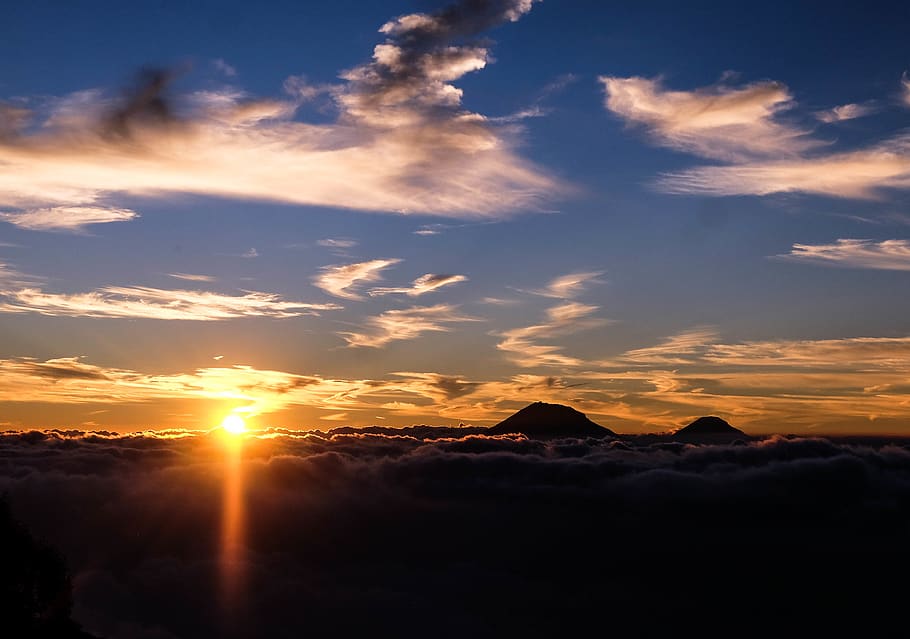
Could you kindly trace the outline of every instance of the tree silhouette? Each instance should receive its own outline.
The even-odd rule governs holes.
[[[27,529],[13,518],[6,496],[0,496],[0,602],[0,635],[11,637],[33,638],[90,639],[70,617],[72,605],[72,586],[64,558],[52,547],[34,539]]]

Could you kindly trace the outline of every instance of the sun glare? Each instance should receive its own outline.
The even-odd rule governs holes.
[[[243,434],[246,430],[246,425],[244,419],[234,413],[225,417],[220,426],[226,431],[232,434]]]

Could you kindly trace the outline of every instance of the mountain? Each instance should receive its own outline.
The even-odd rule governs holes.
[[[494,435],[512,433],[517,433],[536,438],[571,437],[600,437],[615,436],[614,432],[591,421],[582,413],[568,406],[541,402],[531,404],[489,429],[486,433]]]
[[[675,432],[673,437],[682,438],[721,438],[748,437],[744,432],[732,426],[727,422],[721,418],[714,416],[703,416]]]

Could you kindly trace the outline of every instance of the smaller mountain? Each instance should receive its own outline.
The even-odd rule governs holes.
[[[675,432],[673,437],[680,438],[724,438],[747,437],[744,432],[732,426],[723,419],[715,416],[704,416],[697,419],[688,425]]]
[[[577,437],[602,437],[615,436],[614,432],[593,422],[582,413],[568,406],[541,402],[531,404],[489,429],[487,433],[492,435],[518,433],[534,438]]]

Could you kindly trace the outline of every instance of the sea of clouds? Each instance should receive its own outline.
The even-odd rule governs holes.
[[[804,631],[887,630],[903,601],[905,589],[891,586],[909,566],[906,540],[910,518],[910,441],[869,438],[838,439],[778,437],[713,445],[686,444],[664,437],[532,440],[521,436],[485,436],[482,429],[423,428],[317,432],[263,431],[244,438],[241,450],[221,432],[151,432],[129,435],[72,431],[10,432],[0,435],[0,486],[17,518],[64,554],[74,579],[74,618],[93,634],[111,638],[361,636],[568,636],[592,623],[623,636],[649,635],[673,629],[737,629],[736,636],[800,629]],[[224,537],[228,484],[240,495],[238,553],[226,568]]]

